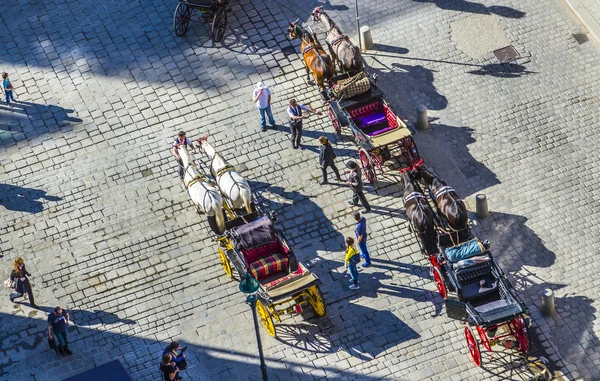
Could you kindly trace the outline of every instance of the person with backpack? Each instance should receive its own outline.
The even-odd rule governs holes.
[[[321,185],[328,184],[327,173],[327,168],[330,167],[332,168],[336,176],[338,181],[341,181],[340,173],[335,165],[334,161],[336,157],[335,153],[331,144],[327,138],[321,135],[318,139],[321,145],[319,149],[319,162],[321,167],[323,178]]]

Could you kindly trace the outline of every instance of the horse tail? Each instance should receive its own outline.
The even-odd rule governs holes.
[[[219,233],[223,233],[225,230],[225,219],[223,211],[222,205],[217,205],[215,209],[215,216],[216,222],[219,232]]]
[[[248,214],[252,213],[252,209],[251,205],[252,201],[252,195],[250,187],[246,184],[248,186],[240,187],[240,195],[243,201],[243,203],[245,207]]]

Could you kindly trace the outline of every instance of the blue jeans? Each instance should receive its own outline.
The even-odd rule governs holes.
[[[358,271],[355,263],[351,260],[350,261],[348,264],[348,270],[350,274],[351,277],[350,282],[353,284],[358,284]]]
[[[6,103],[10,104],[10,100],[14,101],[15,100],[13,95],[13,91],[11,90],[5,90],[6,98]]]
[[[258,109],[260,114],[261,122],[261,126],[264,127],[266,126],[265,112],[267,116],[268,116],[270,125],[275,126],[276,124],[270,106],[266,106],[268,107],[262,109]]]
[[[367,244],[365,239],[362,240],[362,241],[358,243],[358,247],[359,247],[361,253],[361,257],[365,260],[365,264],[368,265],[372,264],[371,263],[371,261],[369,253],[367,248]]]
[[[64,332],[54,332],[54,336],[56,340],[57,347],[62,348],[68,347],[68,342],[67,333],[66,331]]]

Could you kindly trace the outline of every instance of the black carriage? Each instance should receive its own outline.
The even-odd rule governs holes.
[[[377,180],[376,169],[383,173],[383,164],[390,160],[397,160],[401,170],[415,169],[423,163],[413,139],[409,122],[397,116],[392,110],[383,93],[376,85],[376,77],[370,76],[364,71],[355,76],[342,75],[335,78],[330,82],[334,84],[328,94],[328,115],[331,120],[336,133],[341,134],[342,127],[349,127],[353,136],[364,173],[370,184],[375,184]]]
[[[319,287],[320,279],[297,259],[292,249],[287,243],[280,231],[275,228],[273,223],[277,214],[261,215],[257,211],[251,215],[241,216],[227,223],[228,229],[224,235],[217,239],[219,245],[218,251],[223,268],[229,277],[233,277],[235,272],[242,278],[249,274],[258,281],[260,285],[257,295],[256,309],[263,324],[271,336],[276,336],[274,320],[280,322],[283,314],[302,313],[305,307],[310,305],[317,316],[324,316],[326,312],[326,307],[323,296]]]
[[[189,27],[190,21],[208,22],[212,39],[215,43],[222,41],[227,24],[227,13],[230,12],[229,4],[229,0],[180,0],[175,11],[174,18],[174,30],[177,36],[185,36]],[[194,20],[192,16],[195,10],[201,13],[203,20]]]

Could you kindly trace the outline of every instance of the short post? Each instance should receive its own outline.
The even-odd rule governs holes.
[[[369,26],[363,26],[361,27],[360,28],[360,35],[362,43],[361,47],[361,51],[371,50],[373,46],[373,42]]]
[[[547,316],[553,316],[556,312],[555,307],[554,296],[553,291],[549,289],[545,289],[542,295],[542,302],[541,311],[542,315]]]
[[[487,199],[486,195],[482,194],[478,194],[477,196],[476,194],[476,214],[478,218],[483,219],[488,217],[489,213],[488,208]]]
[[[426,106],[422,105],[417,106],[417,124],[416,122],[417,129],[424,131],[430,130],[431,127],[428,119],[427,110]]]

